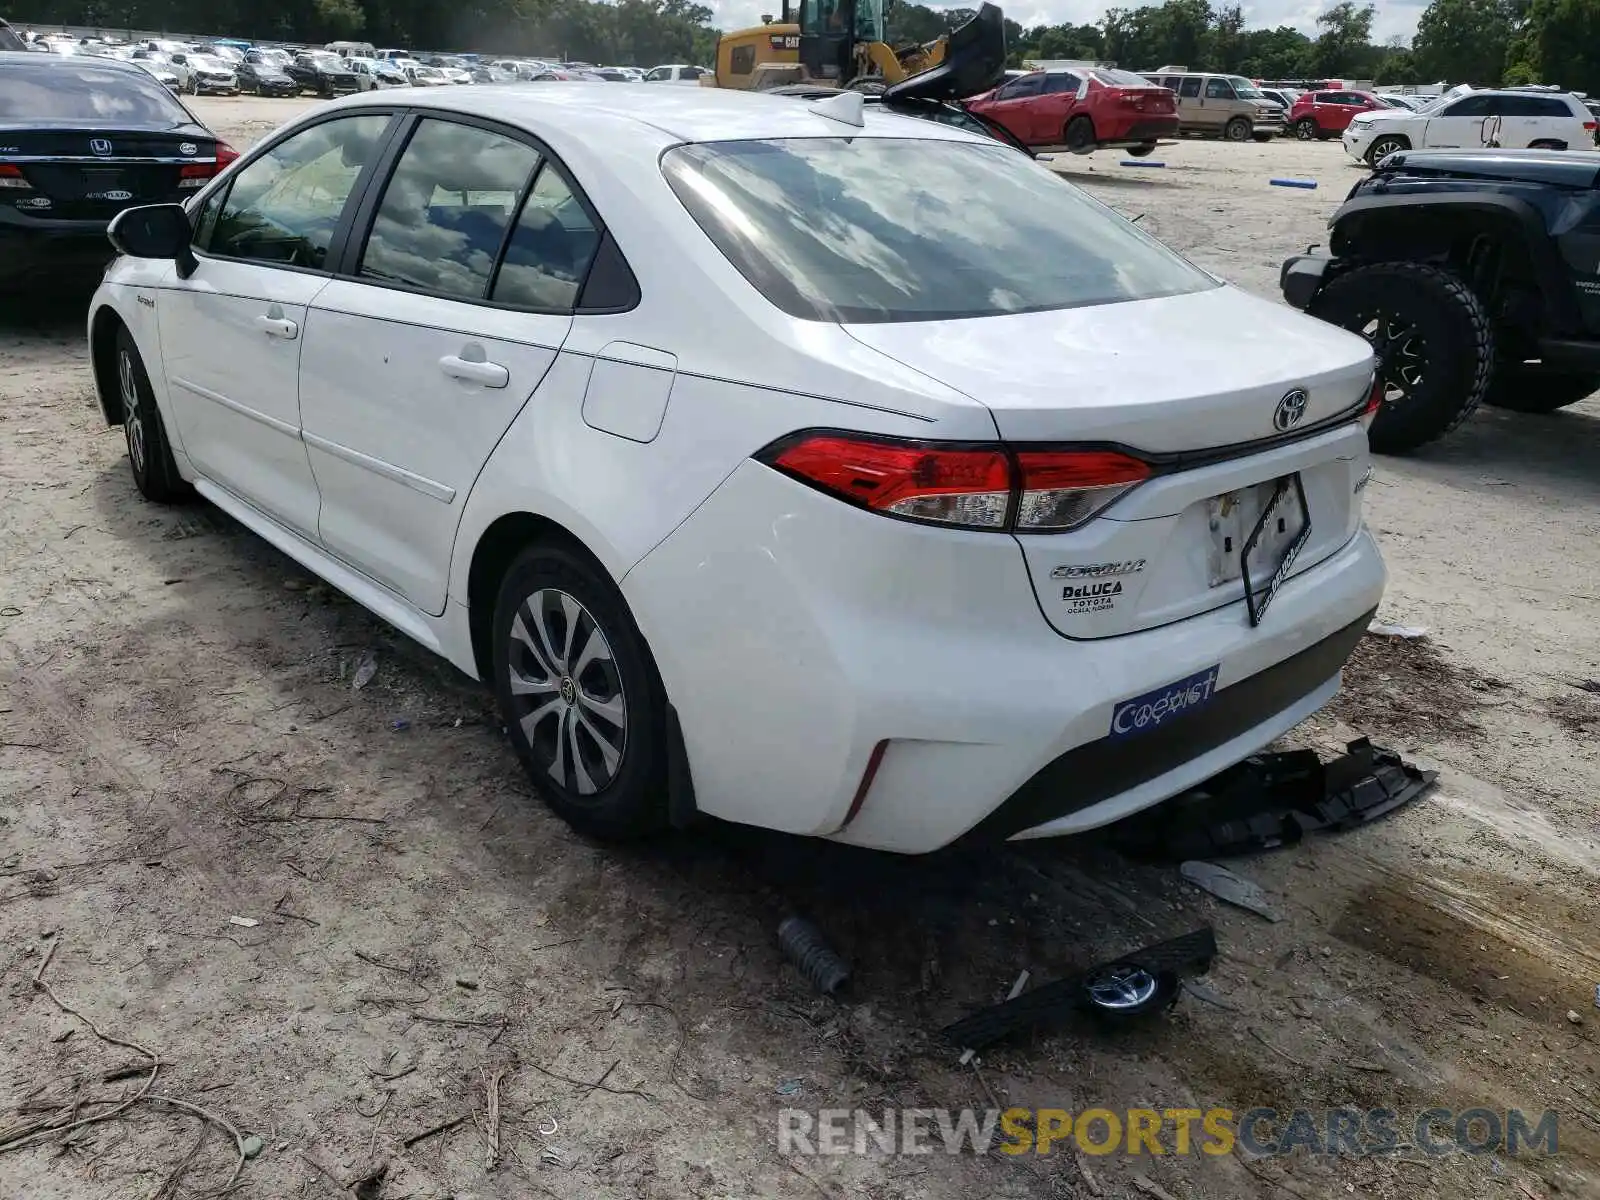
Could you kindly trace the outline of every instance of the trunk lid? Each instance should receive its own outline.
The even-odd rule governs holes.
[[[215,162],[216,137],[197,128],[182,127],[171,131],[133,131],[81,125],[44,126],[31,124],[27,129],[0,129],[0,164],[16,165],[30,187],[17,196],[5,196],[18,202],[18,211],[42,218],[78,220],[108,219],[129,206],[180,200],[187,194],[178,188],[184,165]]]
[[[989,406],[1000,437],[1010,443],[1110,443],[1149,460],[1155,473],[1081,528],[1066,533],[1018,535],[1042,613],[1056,631],[1074,638],[1105,638],[1152,628],[1225,606],[1248,607],[1240,557],[1258,522],[1263,527],[1248,562],[1253,589],[1265,588],[1298,541],[1284,579],[1306,571],[1344,546],[1360,527],[1359,493],[1368,465],[1366,437],[1356,420],[1374,366],[1366,341],[1227,286],[1190,295],[1039,313],[948,321],[850,325],[850,336]],[[1261,522],[1281,479],[1284,494]],[[1285,406],[1300,413],[1292,422],[1278,415]]]

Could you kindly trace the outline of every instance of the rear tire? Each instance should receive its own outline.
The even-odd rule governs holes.
[[[1085,154],[1092,152],[1096,147],[1095,131],[1092,121],[1088,116],[1080,115],[1069,121],[1064,130],[1064,143],[1070,153]]]
[[[1232,142],[1243,142],[1251,139],[1253,132],[1253,126],[1249,119],[1242,117],[1235,117],[1227,122],[1223,131],[1223,139]]]
[[[575,829],[602,838],[637,838],[668,827],[666,695],[642,636],[615,584],[583,555],[557,542],[539,542],[528,547],[512,564],[501,583],[493,619],[493,685],[511,743],[546,803]]]
[[[1496,365],[1483,402],[1487,405],[1501,409],[1530,414],[1547,414],[1582,401],[1600,389],[1600,373],[1567,371],[1546,368],[1542,363],[1516,362],[1503,359]]]
[[[126,326],[117,331],[116,346],[117,385],[123,410],[123,426],[134,483],[146,500],[161,504],[179,503],[192,498],[193,490],[179,473],[140,353]]]
[[[1295,122],[1293,126],[1293,133],[1298,140],[1307,141],[1317,139],[1320,135],[1316,122],[1311,117],[1304,117]]]
[[[1143,143],[1127,148],[1126,153],[1133,157],[1146,157],[1155,151],[1157,147],[1157,142]]]
[[[1396,135],[1381,135],[1374,140],[1369,147],[1366,156],[1366,160],[1370,166],[1375,168],[1382,159],[1393,153],[1410,149],[1409,141],[1404,137]]]
[[[1375,348],[1385,395],[1368,435],[1374,451],[1403,455],[1447,433],[1471,415],[1486,393],[1494,360],[1493,334],[1488,314],[1475,294],[1453,273],[1424,263],[1381,262],[1358,266],[1335,277],[1309,304],[1308,313],[1367,337]]]

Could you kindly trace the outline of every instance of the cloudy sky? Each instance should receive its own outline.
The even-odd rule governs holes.
[[[998,0],[1008,17],[1027,27],[1070,21],[1074,23],[1098,23],[1107,7],[1135,7],[1159,0],[1122,0],[1108,4],[1099,0]],[[1313,34],[1317,15],[1332,5],[1318,0],[1256,0],[1242,5],[1248,27],[1272,27],[1287,24]],[[1415,32],[1417,20],[1428,0],[1376,0],[1374,39],[1381,43],[1398,34],[1409,39]],[[725,31],[758,24],[762,13],[779,13],[782,4],[771,0],[705,0],[715,13],[715,23]]]

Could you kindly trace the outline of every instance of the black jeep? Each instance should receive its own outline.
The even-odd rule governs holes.
[[[1405,453],[1453,429],[1481,403],[1528,413],[1546,413],[1581,400],[1600,388],[1600,153],[1539,150],[1403,151],[1385,157],[1371,176],[1358,183],[1330,221],[1330,252],[1290,257],[1281,268],[1280,285],[1289,304],[1367,337],[1375,347],[1385,394],[1370,433],[1375,451]]]

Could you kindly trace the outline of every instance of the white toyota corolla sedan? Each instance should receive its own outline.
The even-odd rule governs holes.
[[[927,852],[962,838],[1044,837],[1097,827],[1178,793],[1264,746],[1327,702],[1382,593],[1385,568],[1360,515],[1375,364],[1363,339],[1221,283],[1009,146],[847,95],[815,103],[704,88],[632,89],[579,83],[372,93],[316,107],[175,206],[129,210],[112,229],[121,254],[93,299],[88,334],[104,418],[124,427],[136,486],[157,503],[199,494],[387,621],[495,689],[511,739],[544,798],[576,827],[636,835],[700,814],[901,852]]]

